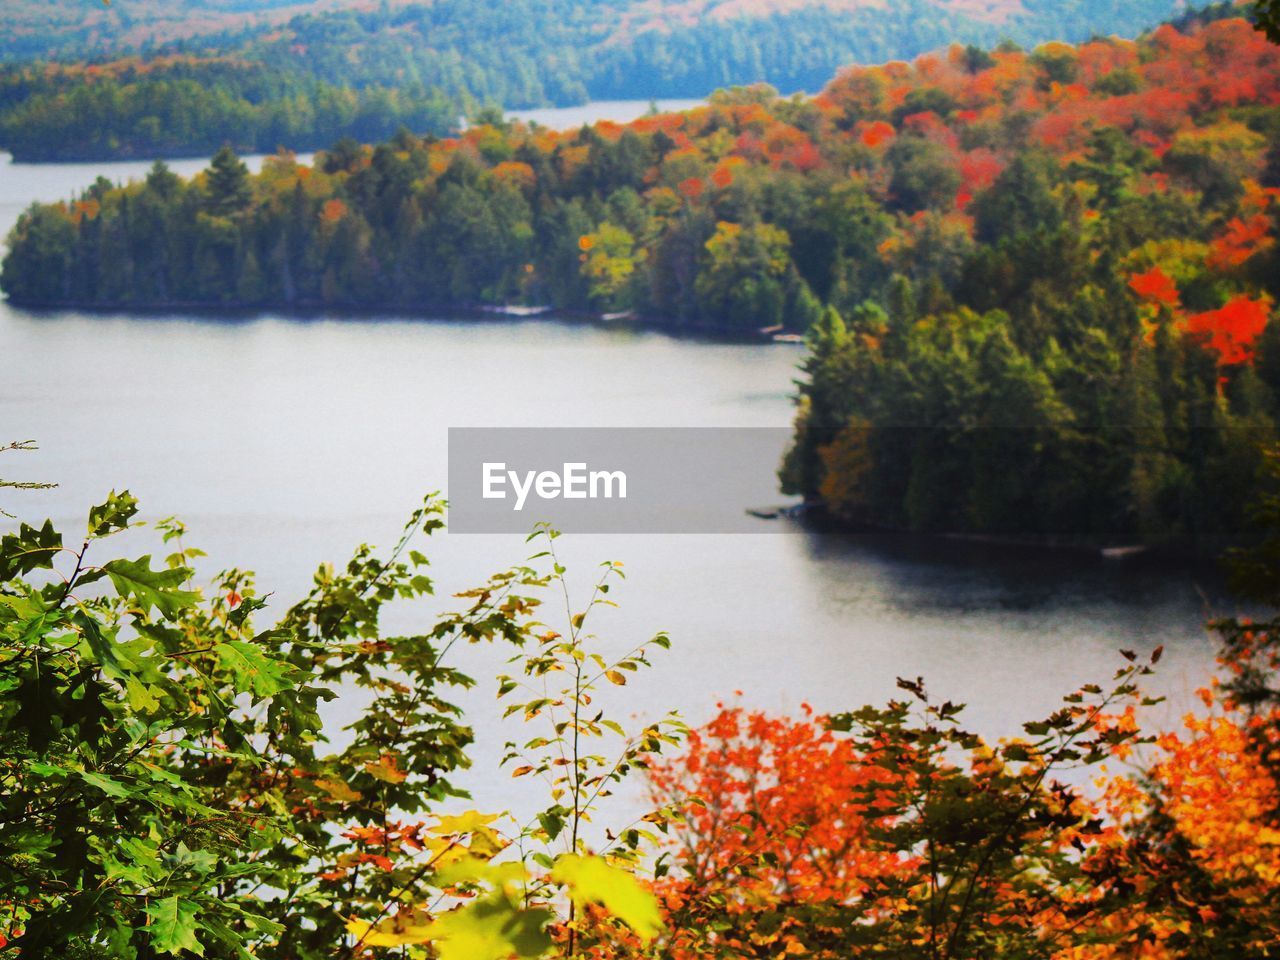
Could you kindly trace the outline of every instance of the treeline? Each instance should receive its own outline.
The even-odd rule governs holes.
[[[226,144],[245,152],[272,152],[285,143],[297,149],[317,149],[347,135],[367,140],[386,139],[402,127],[440,134],[456,128],[463,106],[438,90],[411,83],[393,88],[374,84],[356,88],[239,60],[172,57],[159,62],[123,61],[104,67],[18,67],[0,71],[0,144],[21,161],[208,155]]]
[[[520,302],[593,312],[633,312],[688,326],[815,329],[796,449],[785,470],[787,484],[853,521],[918,528],[1146,539],[1212,539],[1242,528],[1241,495],[1254,481],[1256,441],[1272,436],[1280,387],[1280,332],[1268,319],[1280,272],[1274,240],[1280,171],[1280,53],[1242,20],[1223,20],[1183,33],[1166,26],[1137,43],[1115,40],[1021,50],[961,48],[914,63],[846,71],[816,99],[775,99],[767,89],[725,91],[703,109],[562,133],[485,124],[449,140],[400,135],[375,148],[342,141],[307,168],[283,153],[252,177],[229,150],[190,182],[158,165],[145,181],[117,187],[101,179],[75,203],[33,206],[14,229],[0,282],[12,300],[24,304],[383,307],[407,310]]]
[[[768,2],[746,12],[707,2],[690,10],[617,0],[582,5],[574,0],[522,0],[501,4],[441,0],[430,4],[391,5],[296,16],[283,26],[261,24],[140,48],[141,59],[100,63],[87,68],[12,66],[0,78],[0,146],[25,159],[83,159],[187,154],[229,143],[245,150],[310,149],[346,135],[362,140],[386,139],[401,123],[417,134],[442,132],[477,104],[498,104],[511,109],[619,98],[702,97],[715,88],[766,81],[787,92],[818,89],[843,65],[909,58],[954,42],[992,45],[1004,38],[1031,45],[1050,38],[1082,40],[1094,33],[1123,33],[1158,22],[1175,10],[1171,0],[1040,2],[1023,4],[1003,19],[976,16],[962,4],[911,0],[882,7],[818,4],[796,8]],[[108,34],[100,36],[92,57],[114,49]],[[212,93],[208,105],[194,98],[202,85]],[[228,57],[245,69],[229,69]]]
[[[889,9],[862,9],[815,5],[775,13],[767,2],[758,12],[730,17],[714,16],[714,4],[705,4],[691,16],[666,15],[663,5],[643,9],[630,0],[612,0],[586,5],[569,0],[522,0],[500,5],[481,5],[472,0],[441,0],[432,4],[345,11],[299,17],[274,34],[256,30],[213,40],[211,49],[231,48],[283,70],[334,71],[384,85],[410,79],[512,108],[575,104],[590,99],[632,99],[648,97],[701,97],[719,87],[766,81],[786,91],[817,90],[844,64],[913,56],[955,41],[996,42],[1002,35],[990,25],[924,0],[908,0]],[[1157,22],[1172,10],[1166,0],[1149,0],[1124,24]],[[1039,39],[1058,35],[1062,26],[1053,13],[1044,11],[1024,32]]]

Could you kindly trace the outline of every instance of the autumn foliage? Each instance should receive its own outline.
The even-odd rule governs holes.
[[[842,901],[865,894],[869,878],[919,866],[902,857],[868,851],[865,827],[877,814],[863,795],[891,775],[862,760],[848,740],[836,737],[807,707],[796,721],[723,704],[714,720],[689,734],[681,761],[657,765],[649,772],[653,793],[663,803],[691,801],[681,830],[682,852],[692,870],[687,883],[702,896],[710,889],[735,892],[746,900],[757,894],[782,897],[801,902]]]
[[[1203,343],[1217,355],[1219,363],[1224,366],[1236,365],[1251,362],[1254,357],[1254,345],[1267,325],[1270,309],[1269,301],[1252,299],[1245,294],[1233,298],[1221,308],[1187,317],[1184,324],[1187,333]]]
[[[1209,624],[1219,642],[1221,676],[1196,692],[1197,706],[1163,729],[1142,690],[1144,678],[1160,668],[1161,647],[1146,656],[1121,650],[1125,663],[1109,686],[1086,684],[1043,721],[1025,723],[1022,735],[991,742],[959,725],[963,706],[933,701],[920,680],[899,680],[905,699],[836,716],[777,717],[731,704],[690,734],[684,755],[654,764],[649,777],[656,798],[686,811],[672,826],[658,889],[673,932],[671,955],[681,960],[782,957],[1044,958],[1048,960],[1175,960],[1270,957],[1280,944],[1280,619],[1226,618]],[[1280,447],[1266,454],[1267,489],[1251,506],[1261,537],[1228,557],[1239,599],[1271,607],[1280,597]]]
[[[657,798],[686,807],[669,848],[670,876],[655,883],[672,929],[671,956],[680,959],[798,956],[835,959],[853,956],[1038,957],[1066,960],[1268,955],[1280,942],[1280,789],[1274,772],[1280,759],[1280,712],[1251,714],[1229,699],[1201,690],[1207,712],[1187,714],[1181,730],[1145,736],[1132,704],[1119,710],[1077,708],[1097,687],[1068,698],[1068,711],[1081,723],[1072,746],[1038,740],[1046,724],[1028,724],[1033,736],[989,746],[970,734],[946,742],[964,750],[925,760],[942,735],[943,711],[924,727],[900,729],[877,712],[871,740],[842,736],[848,720],[810,715],[789,720],[730,706],[690,736],[685,757],[659,765],[649,774]],[[1063,757],[1100,771],[1091,784],[1070,786],[1057,779]],[[1130,772],[1106,773],[1108,765],[1128,762]]]

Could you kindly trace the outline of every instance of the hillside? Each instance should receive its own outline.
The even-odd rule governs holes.
[[[470,0],[368,4],[328,0],[299,15],[298,5],[274,0],[211,0],[198,4],[161,4],[156,0],[121,0],[76,20],[67,0],[57,0],[46,20],[27,2],[6,5],[4,14],[15,40],[4,49],[15,62],[37,54],[60,57],[59,63],[14,63],[0,70],[0,146],[23,160],[63,160],[208,154],[226,142],[240,150],[315,149],[343,135],[382,140],[404,125],[416,133],[445,133],[484,103],[516,108],[580,103],[589,100],[702,97],[719,88],[765,81],[786,92],[818,89],[843,65],[907,58],[957,42],[992,46],[1001,40],[1032,46],[1047,39],[1078,40],[1093,34],[1127,34],[1157,22],[1179,5],[1173,0],[1068,0],[901,0],[605,0],[585,6],[565,0],[519,0],[494,6]]]
[[[2,18],[8,37],[0,61],[11,62],[39,59],[68,60],[142,52],[173,41],[187,41],[219,34],[254,33],[264,35],[297,18],[304,20],[346,12],[369,14],[406,7],[440,7],[439,3],[416,3],[412,0],[315,0],[115,0],[109,4],[76,0],[12,0],[4,5]],[[843,18],[889,15],[895,5],[882,0],[607,0],[594,6],[592,35],[584,37],[584,45],[618,45],[646,32],[670,33],[739,20],[749,21],[822,11]],[[938,17],[1039,32],[1041,38],[1054,35],[1055,26],[1088,22],[1103,29],[1125,30],[1153,10],[1158,18],[1179,7],[1175,2],[1154,3],[1126,21],[1122,4],[1091,0],[1058,5],[1066,12],[1055,11],[1050,4],[1033,0],[929,0],[921,9]],[[463,18],[486,16],[486,5],[474,1],[450,6],[439,20],[461,23]],[[533,11],[515,12],[541,29],[553,25]],[[309,33],[310,27],[299,22],[298,30]]]
[[[881,0],[606,0],[585,8],[568,0],[520,0],[497,7],[478,8],[474,0],[436,0],[432,3],[361,13],[351,11],[294,19],[280,32],[255,31],[234,44],[250,56],[283,68],[322,71],[344,70],[355,77],[386,83],[405,77],[513,107],[596,99],[703,96],[720,87],[767,81],[785,92],[817,90],[842,65],[910,58],[953,42],[993,45],[1005,37],[1030,46],[1047,40],[1082,40],[1095,32],[1129,34],[1165,19],[1179,5],[1169,0],[1144,0],[1125,4],[1103,0],[1050,3],[1038,0],[902,0],[890,4]]]
[[[74,60],[137,52],[162,43],[226,31],[280,24],[296,16],[374,4],[353,0],[157,0],[115,0],[109,3],[98,0],[7,0],[0,14],[7,40],[0,48],[0,63],[50,59]]]
[[[328,70],[340,61],[346,82],[360,84],[411,75],[481,99],[493,96],[517,107],[567,101],[582,96],[700,96],[721,85],[766,81],[785,89],[816,89],[835,69],[849,63],[905,59],[953,41],[993,44],[1006,37],[1021,43],[1084,39],[1092,33],[1130,34],[1161,21],[1184,5],[1178,0],[1065,0],[905,0],[607,0],[584,6],[560,0],[525,0],[497,5],[468,0],[435,0],[429,3],[344,0],[299,3],[294,0],[202,0],[174,3],[157,0],[118,0],[102,7],[77,0],[19,1],[5,4],[2,20],[11,38],[0,53],[4,61],[93,59],[154,51],[176,43],[185,52],[241,53],[333,79]],[[639,67],[647,72],[641,89],[622,75]],[[502,81],[480,77],[505,62]],[[440,63],[456,56],[458,65]]]

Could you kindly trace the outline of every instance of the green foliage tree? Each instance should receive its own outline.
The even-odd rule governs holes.
[[[440,528],[442,504],[431,498],[412,517],[398,546],[385,558],[362,546],[344,568],[320,567],[312,590],[274,626],[259,630],[253,620],[268,606],[246,571],[221,572],[208,596],[191,585],[197,550],[183,545],[185,528],[171,520],[156,527],[177,549],[163,561],[103,557],[110,537],[137,525],[137,502],[127,493],[113,494],[89,512],[85,533],[70,546],[52,524],[22,525],[0,540],[0,799],[0,898],[8,905],[0,951],[36,956],[330,958],[428,942],[446,960],[543,956],[550,947],[556,902],[593,906],[567,921],[582,936],[607,937],[595,924],[618,923],[649,939],[661,925],[653,901],[628,872],[590,855],[581,842],[563,856],[532,858],[481,814],[447,815],[443,805],[462,796],[451,778],[466,765],[471,733],[446,695],[472,682],[444,662],[455,643],[534,643],[537,594],[552,581],[529,566],[514,567],[460,597],[464,606],[416,636],[387,636],[378,625],[387,604],[425,597],[434,589],[413,538]],[[338,690],[364,689],[370,703],[344,732],[342,749],[329,748],[320,705]],[[639,759],[673,736],[655,731],[629,743],[624,756]],[[579,771],[576,797],[599,788]],[[641,661],[634,655],[615,667],[628,670]],[[574,805],[579,819],[592,803]]]
[[[225,216],[237,213],[246,208],[252,199],[248,168],[229,146],[224,146],[213,157],[207,172],[207,207],[214,216]]]

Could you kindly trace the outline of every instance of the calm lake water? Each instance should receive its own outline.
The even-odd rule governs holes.
[[[56,491],[6,496],[0,505],[28,520],[51,516],[68,531],[78,530],[86,509],[112,488],[131,488],[151,518],[180,514],[208,555],[204,575],[233,565],[255,569],[278,611],[305,591],[317,562],[342,559],[361,541],[389,544],[423,493],[443,487],[448,426],[786,426],[800,350],[786,345],[728,344],[550,322],[477,323],[411,314],[380,319],[94,315],[28,312],[0,305],[0,440],[35,438],[39,453],[4,455],[0,477],[57,481]],[[1112,676],[1120,648],[1168,648],[1152,687],[1171,698],[1158,717],[1173,724],[1212,670],[1212,645],[1201,625],[1207,614],[1225,612],[1211,576],[1033,552],[991,549],[903,537],[850,537],[799,532],[791,536],[583,536],[559,541],[580,594],[586,594],[600,560],[625,560],[629,578],[597,625],[609,649],[620,651],[664,628],[676,645],[621,693],[624,711],[650,717],[677,707],[693,722],[707,717],[721,696],[774,710],[842,710],[895,695],[895,677],[923,675],[938,696],[969,703],[971,723],[995,736],[1047,711],[1072,687]],[[524,808],[518,787],[489,762],[514,731],[498,723],[491,676],[506,652],[473,649],[459,659],[482,682],[465,700],[482,745],[470,784],[483,806]],[[148,164],[0,165],[0,229],[7,230],[28,202],[66,197],[100,173],[116,181],[143,174]],[[442,600],[529,553],[520,537],[440,535],[429,547]],[[402,632],[429,624],[430,607],[400,610],[387,626]],[[769,489],[776,463],[760,463],[761,489]],[[337,712],[347,717],[359,707],[358,697],[345,697]],[[173,168],[190,173],[199,161],[176,161]],[[136,552],[152,549],[139,534]]]

